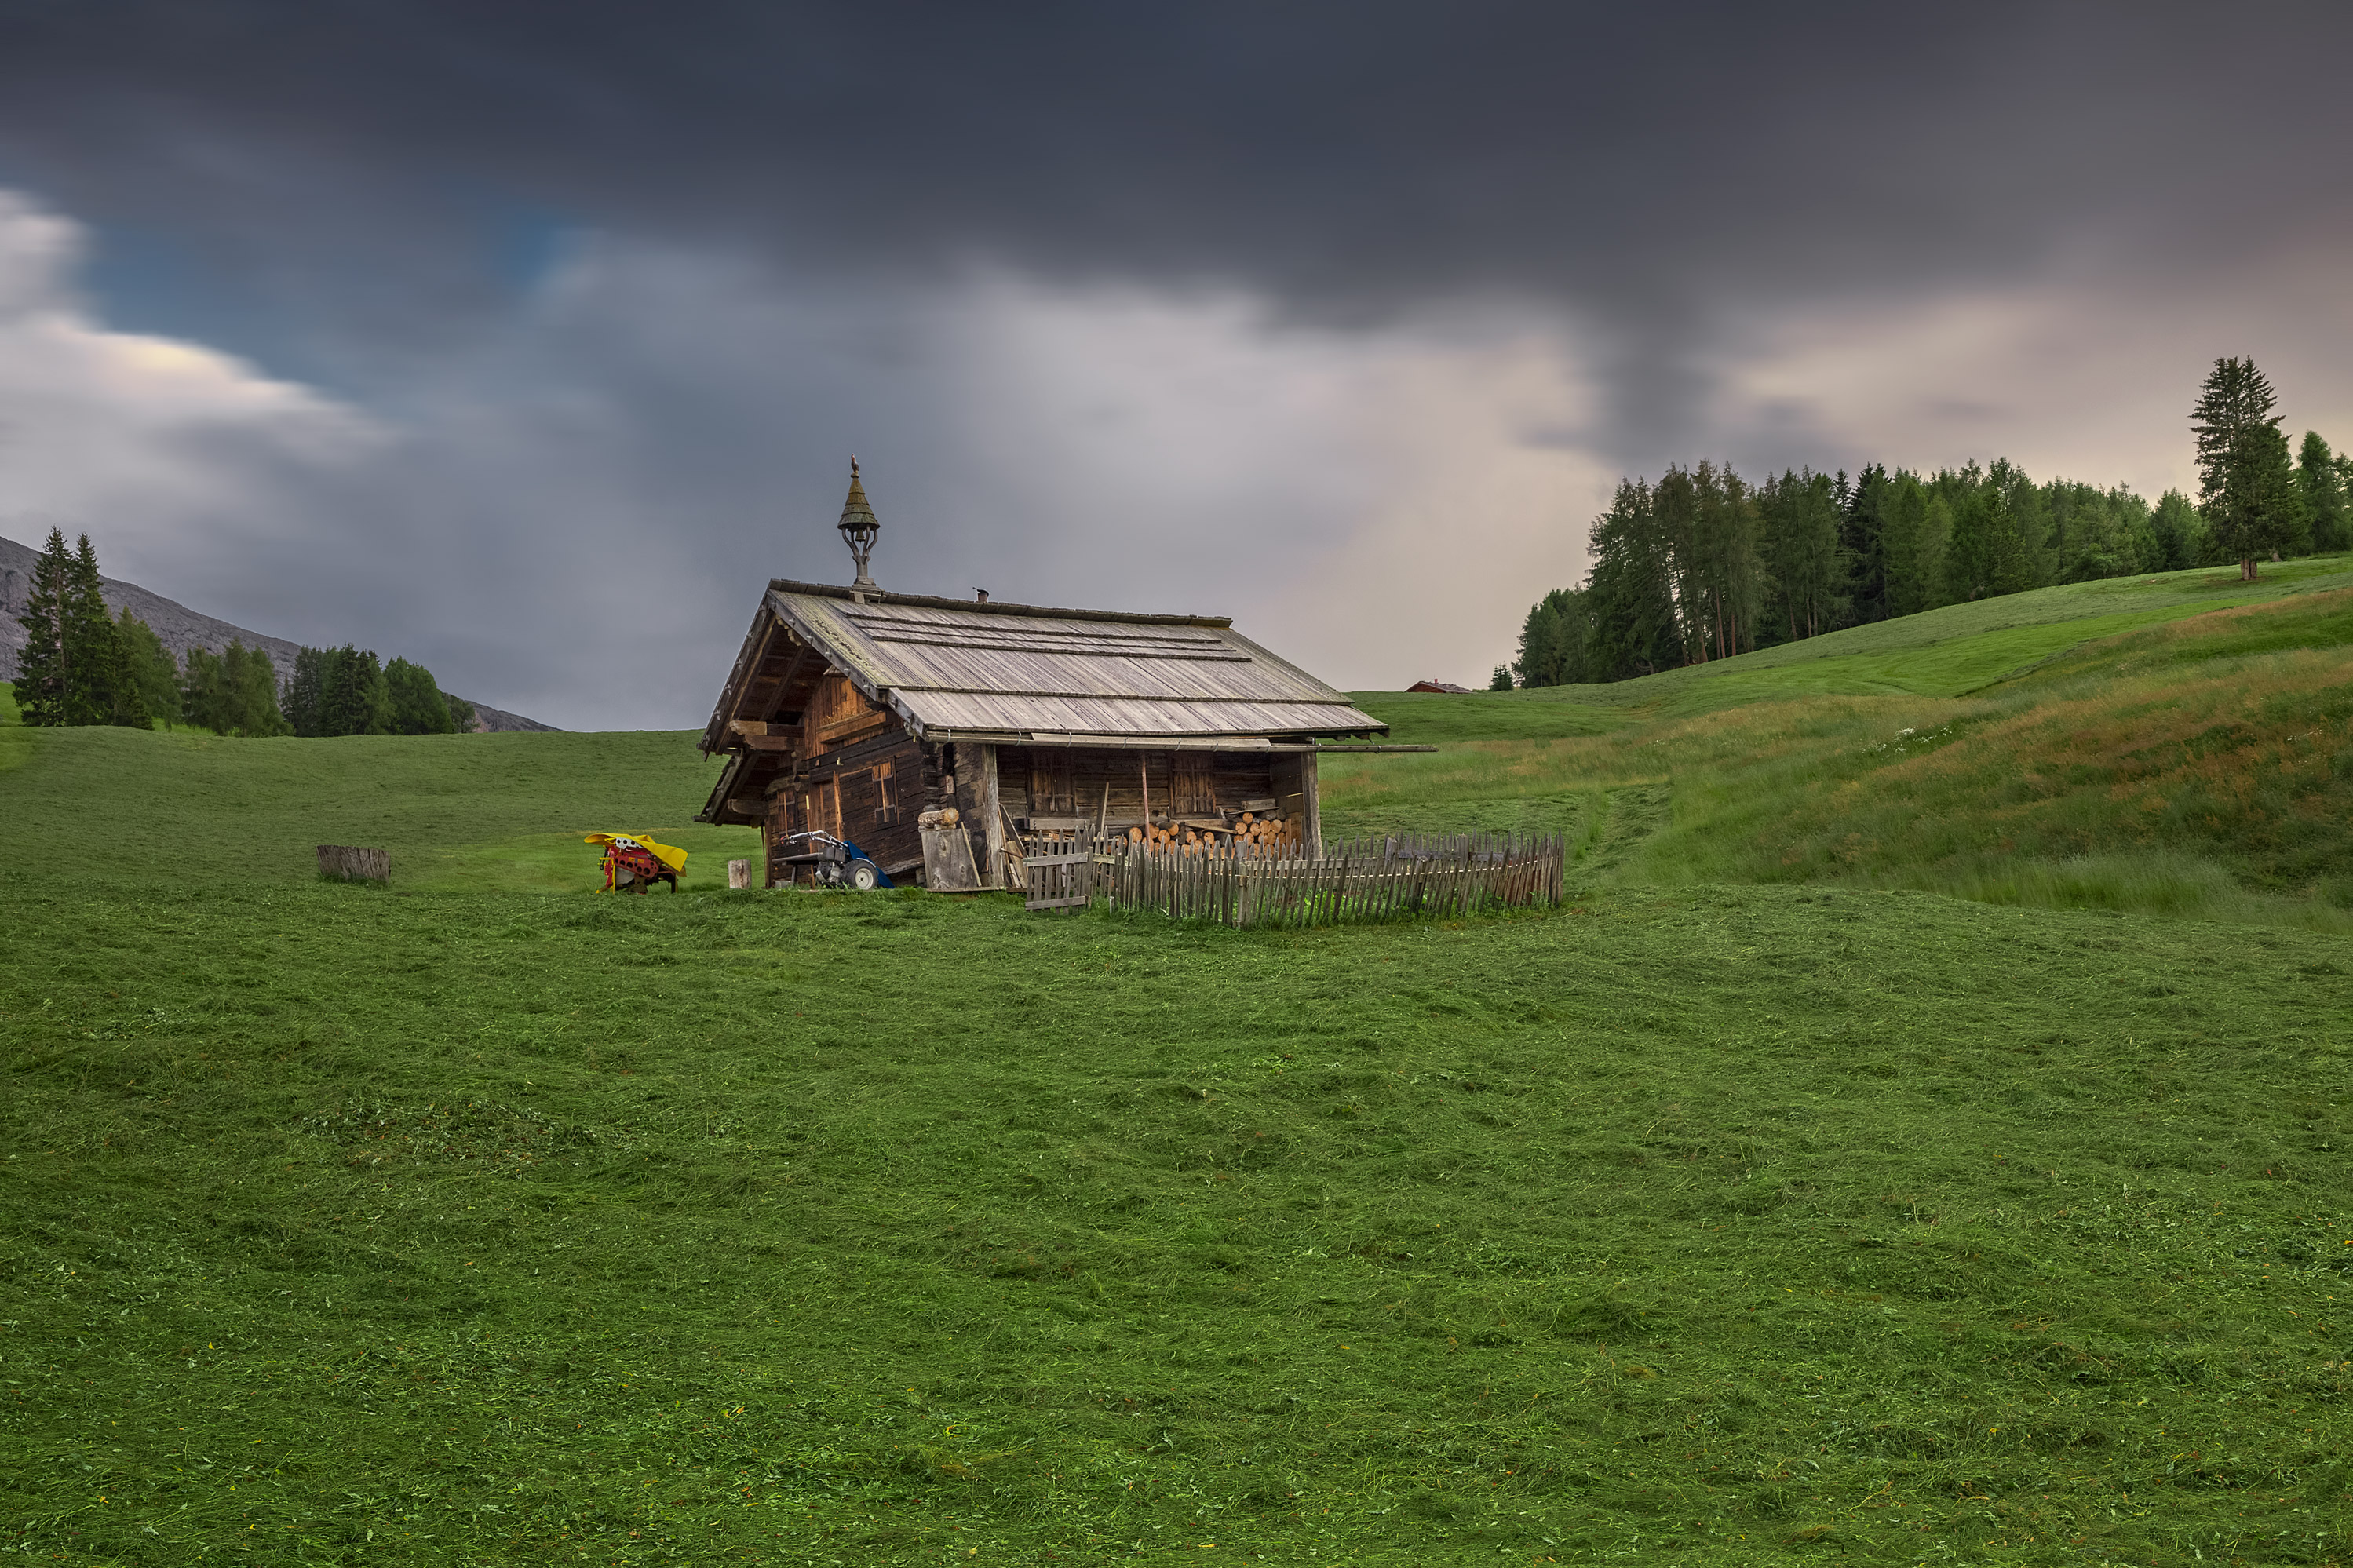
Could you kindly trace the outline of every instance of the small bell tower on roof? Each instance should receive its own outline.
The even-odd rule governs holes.
[[[853,589],[863,591],[878,589],[868,572],[871,555],[881,527],[863,489],[858,462],[854,456],[850,459],[851,478],[838,526],[851,553],[857,573]]]

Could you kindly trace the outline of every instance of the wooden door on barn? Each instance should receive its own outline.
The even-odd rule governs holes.
[[[1170,789],[1172,815],[1180,817],[1213,817],[1219,813],[1214,788],[1213,757],[1209,752],[1182,750],[1175,754]]]
[[[1033,817],[1071,817],[1077,816],[1070,751],[1059,748],[1040,747],[1031,749],[1029,789],[1029,815]]]
[[[838,837],[841,836],[839,782],[832,777],[809,782],[795,797],[793,831],[826,832]]]

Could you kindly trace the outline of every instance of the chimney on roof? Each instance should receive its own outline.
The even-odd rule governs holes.
[[[985,603],[989,602],[989,591],[984,588],[976,588],[976,602]]]
[[[875,590],[877,586],[869,574],[869,561],[881,527],[862,488],[858,462],[851,457],[851,479],[838,527],[850,551],[857,572],[854,590]]]

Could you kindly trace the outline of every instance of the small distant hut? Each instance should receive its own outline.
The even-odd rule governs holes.
[[[1005,887],[1015,835],[1082,834],[1271,815],[1292,824],[1309,854],[1322,841],[1316,763],[1320,750],[1371,750],[1388,729],[1337,691],[1235,631],[1227,617],[1080,610],[887,593],[870,579],[868,562],[879,528],[855,465],[839,528],[850,547],[858,581],[846,587],[779,580],[769,583],[701,743],[726,763],[698,820],[764,828],[768,887],[790,884],[803,870],[792,836],[815,829],[856,843],[889,877],[942,888]]]
[[[1472,689],[1440,680],[1419,680],[1406,689],[1409,693],[1468,694]]]

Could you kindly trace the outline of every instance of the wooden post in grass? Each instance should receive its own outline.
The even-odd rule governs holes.
[[[317,848],[319,874],[323,878],[351,881],[372,881],[389,884],[389,854],[387,849],[341,846],[319,845]]]

